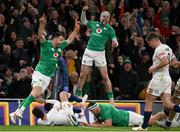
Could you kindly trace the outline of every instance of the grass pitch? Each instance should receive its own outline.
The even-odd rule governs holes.
[[[106,127],[101,128],[89,127],[85,127],[77,126],[79,127],[65,126],[0,126],[0,132],[5,131],[5,132],[12,131],[21,131],[19,132],[32,131],[36,132],[41,131],[48,131],[50,132],[54,131],[52,132],[59,131],[91,131],[95,132],[96,130],[96,132],[109,131],[132,131],[130,127],[110,127],[104,128]],[[148,130],[151,131],[167,131],[167,130],[164,129],[159,127],[149,127]],[[169,131],[176,131],[180,132],[180,127],[178,128],[171,128]]]

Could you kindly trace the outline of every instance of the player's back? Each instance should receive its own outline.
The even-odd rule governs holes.
[[[68,115],[66,111],[62,109],[61,110],[60,103],[61,102],[54,104],[53,108],[48,112],[47,117],[48,120],[53,122],[54,125],[68,125],[67,118],[68,120]]]
[[[155,49],[153,57],[153,66],[158,65],[161,63],[161,60],[164,56],[167,57],[167,58],[169,62],[170,63],[174,56],[174,55],[171,48],[167,45],[165,44],[161,44]],[[169,75],[169,64],[168,64],[163,67],[159,69],[153,73],[153,78],[154,76],[165,75]]]
[[[112,125],[115,126],[128,126],[129,122],[129,112],[127,111],[122,110],[118,110],[118,109],[109,104],[100,104],[99,107],[100,105],[100,109],[101,111],[99,117],[100,120],[103,120],[112,119]]]

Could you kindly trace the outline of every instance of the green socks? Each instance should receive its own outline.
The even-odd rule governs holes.
[[[114,100],[113,92],[111,91],[112,92],[108,92],[108,99],[110,100]]]
[[[75,95],[81,97],[82,97],[82,90],[77,89]]]
[[[31,95],[30,95],[24,100],[23,101],[20,106],[19,108],[22,112],[23,111],[36,99]]]

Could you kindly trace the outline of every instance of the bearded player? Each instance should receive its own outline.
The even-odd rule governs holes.
[[[105,56],[105,46],[110,39],[112,42],[112,47],[117,47],[118,45],[117,38],[116,40],[115,32],[111,26],[110,27],[109,21],[110,17],[110,13],[107,11],[103,11],[100,16],[100,22],[98,21],[87,21],[86,16],[86,11],[87,11],[89,7],[88,6],[84,6],[82,11],[81,18],[81,22],[84,26],[85,25],[92,30],[91,35],[86,48],[82,59],[82,63],[80,76],[78,82],[76,93],[77,96],[82,96],[82,89],[86,78],[89,73],[90,73],[93,62],[95,62],[95,66],[97,66],[101,74],[103,81],[105,85],[105,89],[108,94],[108,97],[110,101],[110,103],[114,104],[114,99],[112,90],[112,86],[110,80],[108,76],[106,59]]]

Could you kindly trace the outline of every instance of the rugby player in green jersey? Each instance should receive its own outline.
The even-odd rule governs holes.
[[[102,12],[100,17],[100,21],[87,21],[85,12],[88,10],[88,6],[84,6],[82,11],[81,18],[81,23],[91,29],[91,35],[86,48],[82,59],[82,63],[80,76],[78,82],[76,93],[77,96],[82,96],[82,90],[84,83],[85,79],[90,72],[94,61],[96,66],[98,67],[102,77],[103,81],[105,85],[105,90],[107,91],[109,100],[110,100],[110,103],[114,104],[114,100],[112,90],[112,86],[109,77],[108,78],[107,65],[105,55],[105,46],[110,39],[112,42],[112,47],[117,47],[118,45],[117,39],[116,38],[114,29],[113,29],[109,23],[108,23],[110,18],[110,14],[108,11],[104,11]]]
[[[104,127],[117,126],[122,127],[133,126],[138,125],[138,126],[142,124],[144,116],[141,115],[131,111],[121,110],[118,109],[109,104],[98,104],[94,102],[92,102],[87,106],[88,110],[89,110],[95,115],[97,119],[94,123],[88,124],[85,125],[87,126],[100,127]],[[155,116],[149,120],[149,123],[150,125],[155,124],[159,117]]]
[[[23,101],[18,109],[14,112],[10,113],[10,119],[15,125],[16,121],[16,118],[22,118],[23,113],[26,108],[36,99],[39,98],[46,89],[49,84],[51,77],[53,77],[55,74],[56,67],[58,60],[58,56],[61,56],[61,51],[71,43],[72,43],[75,37],[79,31],[80,29],[80,22],[76,21],[75,24],[74,30],[73,31],[70,35],[67,40],[64,40],[64,38],[59,32],[52,34],[52,39],[50,40],[46,40],[44,34],[45,31],[44,31],[46,24],[46,18],[44,15],[40,18],[39,22],[40,22],[38,33],[41,47],[40,56],[40,60],[36,67],[34,72],[32,76],[32,81],[31,86],[32,84],[32,90],[29,96]]]

